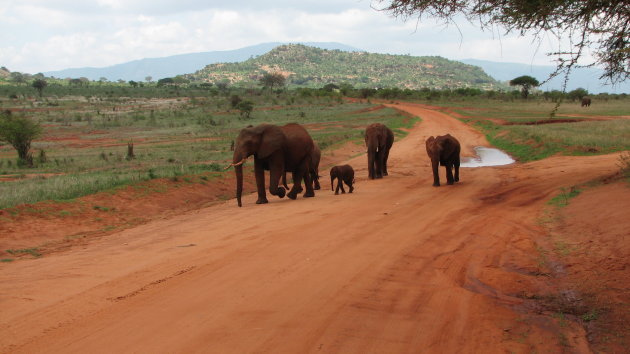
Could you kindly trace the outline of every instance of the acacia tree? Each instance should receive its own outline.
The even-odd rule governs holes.
[[[42,95],[44,89],[48,84],[46,80],[42,79],[37,79],[33,81],[32,85],[38,92],[41,99]]]
[[[532,34],[541,42],[546,35],[555,36],[562,43],[569,43],[568,46],[548,55],[555,55],[558,63],[555,71],[547,80],[564,73],[565,77],[564,90],[570,73],[587,49],[593,50],[595,61],[585,66],[603,66],[604,72],[600,78],[613,84],[622,82],[630,78],[630,7],[627,0],[563,0],[543,1],[521,0],[373,0],[380,4],[385,3],[384,7],[380,9],[389,12],[396,17],[406,18],[415,17],[419,20],[423,17],[437,18],[448,24],[455,23],[455,16],[463,15],[472,23],[479,23],[482,29],[490,29],[500,25],[508,33],[515,32],[521,35]]]
[[[521,86],[521,94],[522,98],[527,99],[531,88],[539,86],[538,80],[530,76],[525,75],[516,78],[510,81],[509,84],[511,86]]]
[[[21,116],[15,116],[11,114],[11,111],[7,110],[0,113],[0,141],[5,141],[11,144],[16,150],[18,154],[19,163],[25,165],[32,166],[33,164],[32,156],[29,151],[30,151],[31,142],[41,135],[42,129],[38,123]]]
[[[273,73],[266,73],[260,78],[260,82],[263,87],[269,87],[271,91],[273,91],[273,87],[276,86],[280,87],[285,85],[286,80],[285,76],[281,73],[277,72]]]

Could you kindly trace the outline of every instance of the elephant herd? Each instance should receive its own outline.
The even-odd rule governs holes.
[[[242,207],[243,164],[250,156],[254,155],[254,170],[258,197],[256,204],[268,203],[265,188],[265,170],[270,171],[269,193],[283,199],[285,195],[292,199],[296,199],[298,194],[305,190],[303,197],[315,197],[314,190],[319,190],[319,166],[321,151],[304,127],[296,123],[291,123],[283,126],[268,124],[261,124],[257,126],[249,126],[241,130],[234,143],[233,161],[227,168],[234,167],[237,181],[236,192],[238,206]],[[368,179],[377,179],[388,175],[387,164],[389,153],[394,141],[394,135],[391,129],[380,123],[374,123],[367,127],[365,133],[365,141],[368,157]],[[433,186],[439,186],[438,165],[446,167],[448,185],[459,181],[460,147],[458,140],[448,134],[444,136],[430,137],[426,142],[427,153],[431,160],[434,179]],[[334,183],[337,179],[336,194],[345,193],[344,182],[349,188],[349,194],[354,191],[354,171],[351,165],[333,166],[330,171],[331,183],[331,190],[335,190]],[[290,191],[286,181],[286,175],[290,171],[294,183]],[[456,171],[453,177],[453,167]],[[304,189],[301,187],[304,180]]]

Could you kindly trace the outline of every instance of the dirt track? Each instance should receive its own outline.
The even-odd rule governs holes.
[[[368,182],[365,155],[348,161],[357,171],[356,193],[336,196],[330,190],[329,182],[323,177],[323,187],[313,199],[271,199],[268,205],[255,205],[255,195],[244,198],[242,209],[234,201],[145,225],[96,240],[83,248],[3,265],[0,275],[0,351],[13,353],[50,352],[114,353],[133,352],[299,353],[320,351],[345,353],[454,352],[560,351],[559,331],[575,352],[588,351],[583,329],[571,324],[561,326],[529,307],[527,297],[550,286],[541,274],[536,242],[542,232],[537,222],[545,202],[560,189],[617,171],[617,155],[585,157],[554,157],[532,163],[490,168],[462,169],[460,184],[434,188],[423,141],[429,136],[449,133],[461,140],[464,155],[472,155],[472,146],[488,145],[482,135],[447,115],[416,105],[394,105],[423,119],[405,140],[395,142],[390,158],[390,177]]]

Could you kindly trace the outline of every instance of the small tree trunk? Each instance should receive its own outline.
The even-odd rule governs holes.
[[[126,159],[129,160],[134,159],[135,157],[133,149],[134,149],[133,142],[128,142],[128,147]]]

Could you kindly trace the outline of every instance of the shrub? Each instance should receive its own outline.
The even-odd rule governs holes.
[[[7,110],[0,114],[0,139],[8,142],[15,148],[18,153],[19,164],[30,167],[33,166],[32,157],[30,150],[31,142],[42,134],[42,127],[36,122],[24,117],[11,115],[11,111]]]

